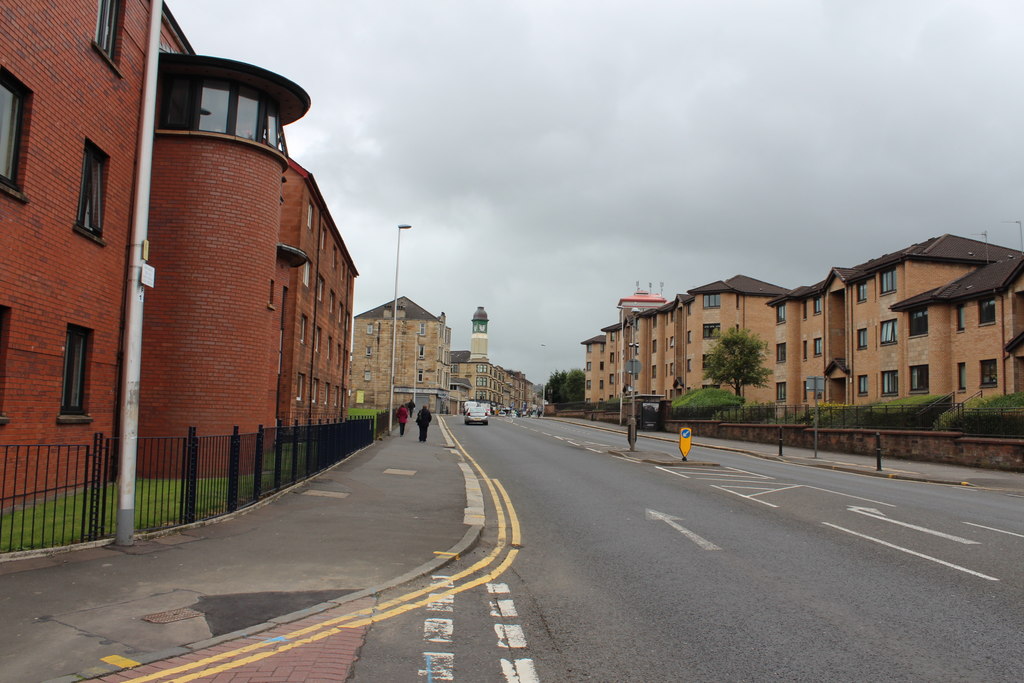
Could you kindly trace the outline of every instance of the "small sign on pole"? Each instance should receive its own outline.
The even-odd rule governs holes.
[[[821,376],[811,376],[806,378],[806,389],[813,392],[814,398],[814,418],[813,441],[814,446],[813,457],[818,458],[818,422],[819,414],[818,401],[819,397],[823,395],[825,378]]]
[[[691,447],[691,442],[692,432],[690,428],[684,427],[680,429],[679,436],[679,448],[683,461],[686,461]]]

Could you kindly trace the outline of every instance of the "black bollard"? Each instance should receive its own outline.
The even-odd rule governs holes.
[[[780,425],[778,433],[778,455],[781,459],[783,456],[783,430]]]
[[[882,460],[880,440],[880,433],[876,431],[876,471],[882,472]]]

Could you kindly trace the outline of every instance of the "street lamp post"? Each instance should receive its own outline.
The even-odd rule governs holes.
[[[637,429],[635,403],[636,403],[636,382],[638,373],[634,373],[634,367],[638,361],[636,359],[640,344],[636,341],[637,309],[633,309],[631,319],[629,323],[630,327],[631,339],[629,344],[630,354],[630,364],[627,368],[627,375],[630,379],[630,411],[627,422],[627,439],[630,451],[635,451],[635,446],[637,438]]]
[[[401,231],[413,227],[410,225],[402,224],[398,226],[398,236],[396,248],[396,259],[395,278],[394,297],[392,305],[393,318],[392,333],[392,343],[390,373],[388,412],[388,430],[389,436],[393,428],[394,408],[395,372],[395,365],[397,342],[397,306],[400,248]]]

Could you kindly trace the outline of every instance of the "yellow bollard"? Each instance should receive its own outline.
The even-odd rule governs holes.
[[[687,456],[690,450],[692,433],[690,428],[685,427],[680,429],[679,436],[679,449],[681,453],[683,462],[687,460]]]

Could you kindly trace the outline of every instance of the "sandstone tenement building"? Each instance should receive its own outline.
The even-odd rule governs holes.
[[[457,409],[450,404],[450,354],[451,332],[443,312],[436,316],[406,297],[397,298],[397,329],[393,325],[396,313],[391,301],[355,316],[352,352],[351,383],[355,396],[352,407],[388,410],[391,380],[392,346],[394,340],[394,407],[412,400],[418,407],[427,404],[433,412],[447,413]],[[393,340],[392,329],[398,330]]]

